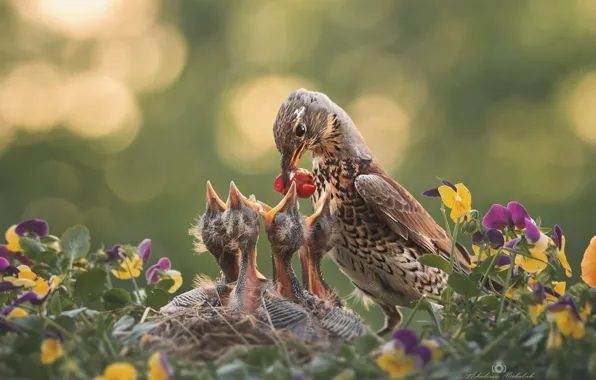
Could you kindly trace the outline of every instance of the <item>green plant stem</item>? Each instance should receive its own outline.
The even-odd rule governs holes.
[[[501,315],[504,308],[504,304],[507,297],[506,296],[508,290],[510,285],[513,269],[515,266],[515,258],[516,254],[514,252],[511,258],[511,264],[507,272],[505,284],[503,289],[500,303],[499,308],[495,317],[495,321],[497,324],[499,320]]]
[[[484,287],[488,279],[489,273],[494,267],[496,263],[498,256],[499,258],[502,254],[502,249],[500,248],[495,255],[493,255],[491,262],[489,266],[484,273],[480,285],[479,289],[482,290]],[[479,251],[479,255],[481,258],[485,250],[484,246],[480,252]],[[513,266],[513,263],[511,263],[511,266]],[[489,249],[488,247],[489,251],[490,253],[490,247]]]
[[[442,201],[441,203],[441,211],[444,219],[446,232],[447,232],[450,239],[452,239],[452,236],[451,231],[446,213],[445,205]]]
[[[408,317],[404,323],[402,328],[407,328],[411,322],[415,314],[419,308],[422,302],[426,302],[425,299],[424,295],[420,300],[418,300],[416,305],[413,310],[412,308],[411,314]]]
[[[113,287],[113,286],[110,275],[111,275],[111,273],[109,269],[107,272],[107,276],[106,276],[109,287],[111,290]]]
[[[105,332],[105,330],[103,334],[102,333],[102,338],[104,342],[108,348],[112,357],[116,358],[118,356],[109,338]]]
[[[460,273],[462,272],[461,267],[459,260],[456,260],[456,243],[460,228],[461,223],[460,225],[461,218],[460,217],[455,225],[453,235],[451,239],[451,252],[450,259],[451,263],[451,268],[453,271],[454,263],[455,262],[457,262],[457,265]]]

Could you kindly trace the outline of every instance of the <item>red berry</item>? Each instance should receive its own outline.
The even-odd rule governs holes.
[[[289,173],[289,178],[290,182],[295,182],[297,190],[297,195],[302,198],[307,198],[311,196],[316,191],[316,187],[314,183],[314,178],[312,174],[306,169],[298,168]],[[285,195],[289,189],[289,186],[284,188],[282,182],[281,175],[276,178],[274,183],[274,187],[275,191],[281,193]]]

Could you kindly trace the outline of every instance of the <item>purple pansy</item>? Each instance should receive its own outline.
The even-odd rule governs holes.
[[[117,244],[112,247],[112,249],[105,252],[108,257],[109,262],[110,261],[118,261],[122,260],[122,258],[120,254],[122,245],[121,244]]]
[[[2,273],[7,269],[10,267],[10,263],[6,258],[2,257],[0,257],[0,273]]]
[[[51,292],[47,292],[47,293],[44,297],[40,298],[38,298],[38,296],[35,292],[31,291],[28,292],[21,295],[14,301],[13,306],[17,306],[26,302],[30,302],[33,305],[37,306],[42,305],[46,301],[49,296]]]
[[[163,271],[171,269],[171,264],[170,260],[166,257],[161,257],[157,263],[151,266],[146,270],[145,277],[149,283],[156,283],[159,279],[159,270]]]
[[[0,319],[0,332],[2,332],[6,330],[10,330],[17,333],[22,333],[23,331],[19,328],[13,325],[7,321],[3,319]],[[9,315],[15,308],[15,305],[9,305],[4,308],[4,309],[0,311],[0,315],[4,316],[5,317]]]
[[[422,193],[423,196],[432,197],[440,197],[439,188],[435,188],[426,191]],[[458,191],[457,190],[456,186],[452,183],[446,180],[439,178],[439,179],[444,185],[448,186],[454,190],[454,191]]]
[[[512,261],[510,256],[502,254],[496,264],[497,267],[502,267],[508,265],[510,265]]]
[[[515,248],[515,247],[521,240],[522,239],[518,237],[518,238],[513,239],[509,241],[505,244],[505,248],[511,249]]]
[[[541,239],[542,234],[540,230],[536,224],[530,219],[526,217],[525,222],[526,227],[525,234],[526,238],[530,244],[533,244],[537,242]]]
[[[6,245],[0,244],[0,256],[9,260],[14,259],[18,261],[22,264],[29,266],[32,266],[34,263],[19,252],[11,252]]]
[[[554,229],[554,233],[551,238],[559,250],[563,249],[562,248],[562,241],[563,235],[561,227],[559,225],[555,225]]]
[[[145,239],[139,244],[138,249],[138,253],[144,263],[146,263],[148,260],[151,253],[151,240],[149,239]]]
[[[485,228],[493,228],[501,230],[506,227],[515,227],[520,230],[526,227],[526,219],[530,217],[524,206],[517,202],[509,202],[507,207],[498,204],[494,204],[485,215],[482,223]]]
[[[12,283],[13,282],[7,281],[0,281],[0,292],[5,291],[10,291],[20,289],[23,287],[21,286],[17,286]]]
[[[574,300],[572,297],[563,298],[552,304],[547,306],[547,311],[551,312],[555,312],[560,311],[564,309],[570,309],[572,313],[578,320],[582,320]]]
[[[505,242],[503,234],[498,230],[493,228],[486,230],[482,231],[478,231],[472,235],[472,242],[475,244],[480,244],[486,241],[490,243],[491,247],[498,249],[503,246]]]
[[[15,233],[20,236],[23,236],[29,233],[33,233],[37,236],[42,237],[47,236],[49,232],[49,226],[47,222],[43,220],[39,219],[31,219],[21,223],[17,225],[15,229]]]
[[[417,367],[421,368],[431,360],[432,353],[429,347],[418,343],[418,338],[415,332],[410,329],[397,329],[392,336],[392,342],[395,349],[401,349],[405,355],[418,358]]]

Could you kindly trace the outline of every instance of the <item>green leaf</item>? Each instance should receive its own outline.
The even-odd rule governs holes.
[[[61,315],[56,318],[55,319],[56,323],[61,326],[65,330],[70,332],[75,331],[76,326],[75,321],[74,319],[64,315]]]
[[[430,267],[437,268],[449,274],[452,273],[451,263],[440,256],[435,254],[424,254],[418,258],[418,262],[422,264]]]
[[[62,310],[61,299],[60,293],[56,292],[51,295],[51,296],[48,303],[48,310],[51,314],[56,316],[61,314]]]
[[[170,298],[168,294],[164,290],[160,289],[153,289],[147,286],[146,291],[146,296],[145,305],[154,309],[158,310],[169,302]]]
[[[124,315],[116,322],[113,328],[113,332],[119,332],[128,330],[131,327],[135,324],[135,320],[132,316],[128,315]]]
[[[124,289],[120,288],[114,288],[109,290],[104,294],[103,299],[106,310],[111,310],[123,308],[134,303],[130,293]]]
[[[350,345],[346,344],[343,344],[339,346],[338,351],[339,356],[344,358],[345,360],[350,361],[354,359],[355,357],[355,352],[354,348]]]
[[[454,291],[466,298],[474,297],[480,294],[478,287],[466,276],[462,274],[458,273],[452,273],[449,277],[448,284]]]
[[[126,335],[124,342],[126,344],[130,344],[136,341],[144,335],[148,333],[160,324],[153,322],[146,322],[144,323],[139,323],[134,326],[130,334]]]
[[[35,257],[42,253],[46,251],[45,247],[36,239],[27,237],[21,237],[19,240],[19,245],[21,246],[23,253],[27,256]]]
[[[278,348],[274,347],[259,347],[249,351],[246,358],[244,359],[247,364],[254,367],[263,368],[272,365],[280,356],[280,352]]]
[[[167,292],[174,284],[174,280],[170,278],[163,278],[156,283],[155,287],[159,289],[161,289]]]
[[[77,279],[74,286],[74,296],[84,302],[85,305],[94,300],[99,299],[106,289],[106,271],[102,268],[94,268],[81,274]]]
[[[368,334],[360,336],[355,342],[354,347],[355,353],[361,356],[367,355],[374,350],[380,346],[379,339],[373,335]]]
[[[79,225],[70,228],[65,231],[61,238],[63,250],[72,258],[74,259],[86,257],[91,248],[90,239],[90,234],[88,230],[85,226]]]
[[[220,380],[239,380],[248,378],[248,366],[243,362],[237,359],[229,363],[223,365],[218,368],[216,372],[217,378]]]
[[[79,314],[83,313],[90,317],[94,317],[101,313],[100,312],[86,308],[87,307],[81,307],[83,308],[79,308],[67,311],[62,312],[61,316],[62,315],[64,315],[72,318],[76,318]]]
[[[338,373],[342,369],[343,365],[334,357],[330,355],[325,354],[321,354],[313,359],[310,364],[310,367],[314,376],[317,378],[330,378]]]

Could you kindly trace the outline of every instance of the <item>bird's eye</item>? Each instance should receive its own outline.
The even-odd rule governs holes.
[[[322,230],[322,226],[321,226],[320,222],[316,222],[315,225],[315,230],[320,231]]]
[[[305,124],[303,123],[299,123],[296,128],[295,133],[297,137],[301,137],[305,134],[307,129]]]

